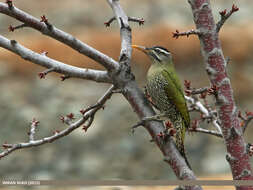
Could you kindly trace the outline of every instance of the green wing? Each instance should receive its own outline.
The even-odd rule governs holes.
[[[162,73],[163,77],[168,81],[168,85],[166,85],[165,90],[167,91],[167,95],[169,99],[173,102],[178,110],[181,114],[185,122],[187,129],[190,125],[190,120],[189,113],[187,107],[186,101],[184,97],[183,90],[179,79],[176,74],[174,70],[174,68],[170,68],[170,71],[166,70],[163,70]]]

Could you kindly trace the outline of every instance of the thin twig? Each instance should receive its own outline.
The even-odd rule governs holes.
[[[185,91],[186,93],[192,95],[201,94],[208,91],[208,87],[202,87],[204,88],[192,89],[188,90],[187,88]]]
[[[136,22],[140,25],[144,25],[145,20],[143,18],[129,17],[128,16],[128,21],[135,22]]]
[[[204,129],[199,127],[195,128],[191,128],[190,127],[189,132],[196,132],[203,133],[216,136],[217,137],[223,138],[223,135],[219,132],[211,130]]]
[[[128,21],[135,22],[139,23],[139,25],[143,25],[145,21],[143,18],[129,17],[128,16]],[[112,18],[108,20],[108,21],[104,23],[106,27],[110,27],[111,23],[116,20],[116,17],[112,17]]]
[[[70,47],[82,54],[89,57],[97,62],[103,66],[109,71],[114,70],[118,70],[119,66],[118,62],[114,60],[110,57],[102,53],[86,44],[72,36],[72,35],[65,32],[52,25],[47,22],[48,24],[45,23],[47,18],[42,16],[41,20],[40,20],[21,10],[16,7],[14,8],[16,9],[9,9],[8,5],[4,3],[0,3],[0,12],[18,20],[23,23],[32,28],[39,31],[43,34],[51,37],[56,40],[57,40]]]
[[[70,77],[87,79],[92,80],[98,82],[102,82],[111,83],[111,79],[109,76],[107,71],[103,71],[90,69],[85,69],[65,64],[59,61],[57,61],[48,57],[35,52],[23,46],[17,42],[13,40],[10,40],[0,35],[0,47],[2,47],[18,55],[25,60],[32,61],[30,62],[34,63],[50,69],[47,71],[51,71],[52,68],[54,68],[53,71],[55,72],[64,74]]]
[[[244,121],[244,125],[242,126],[243,132],[244,134],[246,130],[249,125],[249,123],[253,120],[253,116],[248,116],[246,120]]]
[[[250,112],[246,111],[244,116],[240,110],[238,113],[238,118],[242,120],[240,124],[242,128],[244,134],[249,124],[253,119],[253,112]]]
[[[221,135],[222,133],[221,127],[218,123],[218,120],[213,113],[208,110],[200,101],[189,96],[185,96],[185,98],[189,103],[192,106],[190,107],[195,109],[193,110],[197,110],[199,111],[203,114],[202,118],[207,118],[211,119],[212,122],[214,126],[218,131]]]
[[[216,25],[216,32],[218,33],[223,25],[224,25],[225,21],[235,12],[239,10],[239,8],[233,4],[232,7],[232,9],[227,13],[226,14],[226,9],[220,12],[219,12],[221,17],[220,20]]]
[[[55,71],[55,68],[50,68],[42,72],[38,73],[39,78],[41,79],[45,79],[46,75],[51,72]]]
[[[28,27],[28,25],[24,24],[20,24],[22,25],[14,26],[10,25],[8,28],[8,29],[10,32],[14,32],[15,30],[20,29],[26,27]]]
[[[108,20],[108,21],[104,23],[106,27],[110,27],[110,25],[115,19],[116,21],[116,17],[112,17],[112,18]]]
[[[172,37],[177,39],[181,36],[185,36],[189,37],[191,35],[201,35],[202,33],[198,30],[191,29],[191,30],[184,32],[179,32],[177,29],[176,32],[172,32],[173,36]]]

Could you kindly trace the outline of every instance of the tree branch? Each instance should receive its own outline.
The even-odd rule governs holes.
[[[176,32],[172,32],[173,36],[172,37],[177,39],[181,36],[185,36],[189,37],[191,35],[201,35],[202,33],[198,30],[191,29],[191,30],[184,32],[179,32],[177,29]]]
[[[253,119],[253,112],[247,112],[246,110],[246,116],[243,116],[240,110],[238,113],[238,117],[242,120],[241,124],[242,130],[243,128],[243,132],[244,134],[249,124]]]
[[[225,22],[233,13],[239,10],[238,6],[237,8],[233,3],[232,8],[228,13],[226,13],[226,9],[220,12],[219,12],[221,17],[220,20],[216,25],[216,32],[218,33]]]
[[[207,92],[208,90],[208,88],[206,87],[202,87],[204,88],[194,89],[187,89],[185,90],[186,94],[193,95],[201,94]]]
[[[34,119],[33,119],[29,136],[29,142],[28,142],[13,144],[4,143],[3,146],[6,150],[0,153],[0,159],[19,149],[29,148],[30,147],[39,146],[44,144],[51,143],[56,140],[61,138],[69,134],[76,129],[82,126],[87,121],[91,118],[91,122],[89,121],[88,125],[90,126],[93,120],[94,116],[99,109],[103,108],[103,106],[106,102],[111,96],[113,94],[114,86],[111,86],[106,92],[98,101],[92,108],[85,112],[83,112],[83,114],[82,118],[75,122],[68,120],[68,122],[63,118],[65,124],[69,125],[68,126],[65,130],[60,131],[56,131],[55,130],[54,135],[37,140],[34,140],[35,131],[35,127],[37,127],[39,122]],[[87,131],[87,130],[86,126],[84,126],[83,130]],[[73,116],[68,116],[68,119],[73,118]]]
[[[77,39],[71,35],[55,27],[56,26],[48,27],[48,26],[44,21],[42,22],[36,18],[21,10],[13,6],[13,8],[9,9],[7,4],[3,3],[0,3],[0,12],[16,19],[27,25],[27,26],[39,31],[43,34],[51,37],[67,45],[73,49],[84,55],[89,57],[105,67],[108,71],[113,70],[111,69],[118,70],[119,68],[119,64],[114,60],[106,55],[91,47]]]
[[[14,40],[9,40],[6,38],[0,35],[0,47],[2,47],[18,55],[25,60],[26,60],[30,61],[34,63],[50,69],[53,69],[54,72],[61,73],[69,76],[70,77],[80,78],[85,79],[92,80],[97,82],[101,82],[112,83],[111,79],[108,74],[107,71],[102,71],[90,69],[83,69],[65,64],[63,63],[50,58],[44,55],[39,54],[32,51],[19,44],[19,43]]]
[[[131,29],[128,23],[128,17],[125,13],[121,7],[119,3],[119,0],[107,0],[113,11],[118,22],[120,28],[121,44],[120,61],[126,61],[129,66],[132,54],[132,48],[131,46],[132,42]]]
[[[228,154],[232,159],[228,159],[231,168],[233,179],[242,180],[248,180],[253,179],[249,156],[246,152],[246,144],[242,134],[237,112],[236,104],[235,104],[232,87],[225,68],[226,63],[221,46],[218,34],[214,20],[210,3],[210,0],[187,0],[191,6],[195,24],[197,29],[201,31],[205,31],[199,38],[201,46],[201,51],[206,64],[206,70],[210,81],[213,87],[217,87],[216,98],[218,115],[221,122],[222,134],[223,134]],[[248,189],[253,189],[253,187],[237,187],[236,186],[237,190]],[[248,171],[246,175],[244,172]]]
[[[207,118],[211,119],[212,123],[216,129],[217,129],[219,134],[222,134],[221,126],[218,123],[217,119],[214,114],[211,113],[200,101],[193,98],[189,96],[185,96],[185,98],[195,109],[199,111],[203,114],[203,118]]]
[[[243,127],[243,134],[245,132],[249,124],[253,119],[253,116],[249,116],[245,121]]]
[[[20,24],[22,25],[14,26],[10,25],[8,28],[10,32],[14,32],[15,30],[20,29],[28,26],[25,24]]]
[[[141,18],[129,17],[128,16],[128,21],[136,22],[140,24],[138,25],[143,25],[145,21],[143,18],[139,19]],[[114,20],[116,20],[116,17],[112,17],[111,19],[104,23],[106,27],[109,27]]]
[[[203,133],[211,135],[218,137],[223,138],[223,137],[222,133],[216,131],[210,130],[205,129],[197,127],[198,128],[191,128],[190,127],[189,132],[196,132]]]
[[[144,25],[145,20],[143,18],[129,17],[128,16],[128,21],[135,22],[136,22],[140,25]]]

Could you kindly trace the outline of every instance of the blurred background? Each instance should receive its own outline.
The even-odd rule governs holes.
[[[163,162],[163,156],[156,146],[149,142],[150,136],[146,130],[138,128],[133,135],[130,128],[139,120],[126,100],[117,93],[106,104],[105,111],[99,111],[91,128],[85,133],[80,129],[54,143],[15,152],[0,161],[0,178],[9,179],[140,179],[175,179],[173,172],[167,164]],[[40,138],[51,135],[54,130],[61,130],[66,127],[59,121],[59,116],[73,112],[78,117],[80,109],[95,103],[98,98],[106,91],[109,85],[76,79],[72,79],[62,82],[58,74],[48,74],[46,79],[40,80],[37,74],[45,69],[24,60],[4,49],[0,49],[0,144],[6,142],[11,143],[24,142],[28,140],[29,123],[35,116],[40,122],[36,138]],[[166,47],[173,53],[175,66],[182,81],[186,79],[192,81],[192,86],[197,88],[209,85],[200,51],[198,38],[194,36],[172,39],[172,32],[176,30],[183,31],[194,28],[190,6],[186,1],[179,2],[174,0],[131,0],[125,1],[121,0],[121,5],[129,16],[143,18],[145,22],[144,26],[140,26],[136,23],[131,23],[133,38],[133,44],[148,46],[159,45]],[[120,52],[120,41],[119,30],[116,22],[112,23],[111,27],[107,28],[103,24],[114,15],[106,1],[96,0],[54,1],[46,0],[42,1],[20,0],[13,2],[16,6],[38,18],[45,13],[49,21],[57,27],[73,35],[86,43],[117,60]],[[226,9],[229,10],[234,2],[240,9],[225,24],[221,30],[220,35],[225,56],[231,59],[227,69],[232,82],[236,102],[239,109],[243,111],[253,111],[253,63],[253,13],[253,2],[249,0],[240,1],[212,0],[214,18],[219,21],[219,11]],[[19,22],[4,15],[0,15],[0,35],[16,40],[23,45],[37,52],[49,51],[48,56],[68,64],[83,67],[103,69],[100,65],[74,51],[70,48],[29,28],[18,30],[13,33],[8,31],[8,26],[21,24]],[[197,177],[210,176],[221,176],[226,175],[230,180],[230,169],[225,159],[225,146],[221,139],[203,134],[187,134],[186,139],[186,147],[188,158]],[[145,76],[150,62],[141,52],[133,51],[132,68],[140,87],[145,86]],[[253,123],[248,128],[246,136],[247,142],[253,142]],[[214,130],[213,126],[203,123],[200,126]],[[199,114],[192,114],[192,119],[199,118]]]

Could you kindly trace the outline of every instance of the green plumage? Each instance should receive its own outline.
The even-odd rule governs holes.
[[[175,71],[171,55],[169,51],[164,48],[157,46],[150,48],[145,48],[138,46],[132,46],[146,53],[151,60],[151,65],[148,71],[147,76],[147,90],[154,104],[162,113],[166,113],[168,118],[176,129],[176,145],[178,149],[181,154],[185,159],[189,167],[190,166],[186,157],[184,147],[184,141],[186,129],[190,126],[190,119],[189,114],[184,96],[182,87],[179,79]]]

